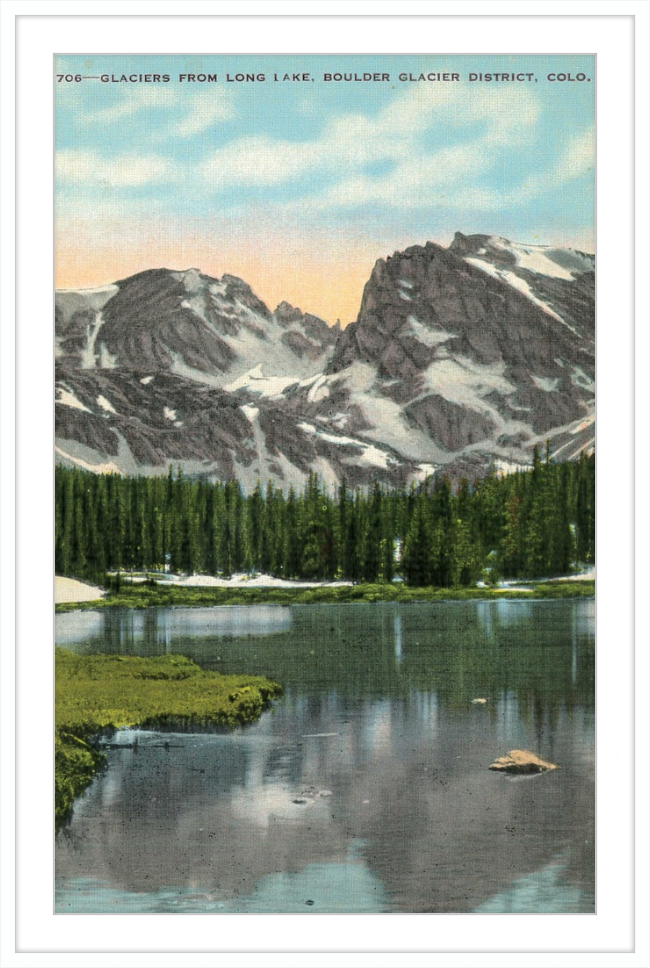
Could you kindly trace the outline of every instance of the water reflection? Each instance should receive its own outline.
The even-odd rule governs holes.
[[[401,614],[397,613],[394,618],[395,653],[397,663],[401,662],[403,650],[402,637],[402,619]]]
[[[56,616],[56,644],[65,647],[83,643],[86,651],[123,652],[140,654],[143,649],[146,654],[168,652],[179,637],[242,637],[270,635],[291,630],[292,620],[291,608],[282,606],[261,606],[254,607],[236,606],[218,608],[153,608],[140,611],[131,609],[107,609],[100,611],[64,613]]]
[[[110,767],[78,804],[71,825],[57,838],[58,910],[185,910],[203,911],[372,910],[462,912],[492,904],[513,910],[554,903],[554,910],[593,910],[594,824],[593,623],[584,602],[492,603],[422,606],[324,606],[287,609],[215,624],[213,610],[207,610],[202,635],[200,615],[180,609],[144,622],[136,638],[128,621],[109,622],[104,647],[154,653],[170,647],[217,669],[268,673],[288,687],[282,701],[255,726],[224,736],[139,734],[121,733],[122,748],[110,750]],[[513,781],[486,769],[494,757],[512,748],[531,748],[562,766],[559,772]],[[99,650],[95,637],[73,647]],[[264,628],[259,638],[248,631],[255,621]],[[488,699],[485,705],[471,704],[477,695]],[[159,630],[171,630],[167,643]]]
[[[57,910],[61,913],[311,913],[374,913],[391,910],[391,904],[382,884],[371,872],[361,856],[362,842],[355,842],[343,862],[308,864],[302,871],[276,872],[261,878],[250,894],[224,898],[217,893],[183,885],[161,888],[145,893],[118,889],[97,878],[77,878],[59,886]]]
[[[101,642],[106,625],[106,615],[98,611],[80,611],[57,614],[55,618],[56,638],[57,644],[68,647],[78,643],[82,643],[87,646],[91,642]]]
[[[567,859],[561,855],[548,865],[524,878],[518,880],[507,890],[491,898],[475,909],[477,913],[528,913],[532,911],[542,914],[551,913],[581,913],[585,911],[585,893],[566,881]]]

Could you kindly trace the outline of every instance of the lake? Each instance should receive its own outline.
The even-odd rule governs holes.
[[[56,615],[56,644],[76,651],[147,655],[178,652],[214,671],[265,674],[283,683],[286,692],[257,723],[231,733],[162,733],[122,730],[110,742],[107,768],[77,802],[71,822],[56,838],[56,911],[162,913],[594,912],[595,906],[595,762],[594,685],[595,603],[586,600],[514,601],[164,609],[75,612]],[[558,770],[531,777],[507,777],[488,770],[491,762],[511,749],[528,749],[562,767]]]

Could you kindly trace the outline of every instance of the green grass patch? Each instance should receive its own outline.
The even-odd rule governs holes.
[[[57,831],[70,815],[74,801],[103,767],[106,758],[93,742],[98,735],[122,727],[199,729],[214,728],[230,729],[256,721],[272,699],[281,694],[282,688],[279,684],[263,677],[225,675],[205,670],[181,655],[168,655],[152,658],[127,657],[116,655],[79,655],[57,647],[55,671],[56,693],[55,722],[55,814]]]
[[[559,599],[578,598],[595,598],[595,581],[578,580],[576,581],[551,581],[539,583],[529,583],[534,589],[533,598]]]
[[[56,613],[112,607],[144,608],[151,607],[193,607],[268,604],[286,605],[367,602],[399,602],[491,600],[495,598],[544,599],[594,597],[596,584],[592,581],[563,581],[536,583],[523,581],[523,585],[532,588],[532,592],[511,591],[505,588],[413,588],[400,583],[390,584],[361,584],[350,586],[327,586],[311,588],[213,588],[181,587],[165,584],[123,586],[120,592],[108,594],[106,598],[95,602],[70,603],[56,606]]]

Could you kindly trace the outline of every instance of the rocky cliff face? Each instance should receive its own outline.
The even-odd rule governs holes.
[[[517,246],[497,237],[457,235],[448,250],[429,242],[377,262],[364,292],[358,320],[343,332],[327,371],[330,377],[349,384],[351,399],[360,367],[366,370],[364,417],[377,428],[369,395],[390,401],[401,409],[400,415],[390,407],[394,420],[405,424],[405,439],[411,430],[424,433],[433,446],[422,455],[433,462],[446,464],[475,452],[506,461],[526,460],[528,449],[548,436],[561,446],[584,422],[589,429],[593,418],[595,350],[594,287],[594,259],[582,253],[536,246]],[[375,405],[385,426],[386,407]],[[584,441],[584,435],[576,438],[577,450]]]
[[[497,237],[457,234],[448,250],[428,242],[377,262],[364,291],[358,320],[343,331],[282,301],[273,313],[242,279],[228,275],[216,280],[197,271],[151,270],[98,290],[56,293],[57,439],[59,459],[82,466],[131,472],[160,472],[172,461],[184,463],[187,473],[238,478],[248,488],[259,479],[299,485],[313,469],[332,485],[344,475],[353,484],[378,479],[393,485],[420,478],[442,467],[454,476],[483,474],[490,465],[505,467],[529,463],[534,444],[548,440],[559,458],[569,459],[594,443],[594,258],[572,250],[514,244]]]

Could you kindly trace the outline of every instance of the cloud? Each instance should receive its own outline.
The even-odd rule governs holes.
[[[210,90],[207,94],[195,96],[193,104],[185,117],[174,130],[175,134],[181,137],[191,137],[202,133],[212,127],[215,123],[233,118],[235,113],[232,100],[221,91]]]
[[[593,170],[595,163],[595,128],[592,126],[587,129],[574,135],[570,140],[555,170],[557,181],[561,184],[571,181]]]
[[[214,187],[225,187],[231,185],[246,184],[256,186],[268,186],[277,185],[301,176],[310,168],[310,152],[304,143],[273,139],[265,135],[239,139],[214,152],[209,159],[200,165],[200,174]],[[318,160],[314,158],[312,162],[314,167],[318,167]]]
[[[167,159],[158,155],[148,155],[126,154],[114,156],[109,159],[92,150],[66,149],[57,152],[55,163],[56,177],[60,184],[71,184],[79,186],[96,186],[106,188],[131,188],[172,181],[176,176],[174,165]]]
[[[595,129],[592,125],[583,130],[576,132],[567,142],[558,160],[550,169],[545,172],[534,174],[525,181],[523,189],[529,197],[536,196],[555,190],[559,187],[567,184],[593,171],[595,166]]]
[[[166,184],[181,188],[186,214],[204,212],[213,206],[250,212],[255,208],[246,190],[268,190],[263,205],[268,217],[300,212],[300,216],[350,213],[368,206],[403,212],[432,209],[479,215],[523,206],[557,192],[564,185],[588,172],[594,165],[594,131],[590,128],[573,134],[547,171],[536,170],[541,111],[539,95],[527,87],[473,88],[431,85],[411,85],[372,115],[348,112],[331,115],[315,137],[300,140],[266,134],[241,135],[215,149],[199,139],[207,130],[233,117],[235,101],[229,94],[215,90],[187,93],[177,102],[173,93],[129,94],[104,119],[135,116],[143,109],[176,104],[177,110],[160,119],[146,149],[105,157],[97,150],[66,149],[57,155],[57,176],[62,186],[133,189],[122,201],[125,212],[139,189]],[[169,148],[175,139],[197,139],[202,154],[186,152],[175,161],[156,152],[164,143]]]
[[[190,95],[185,94],[181,97],[177,89],[164,85],[144,84],[126,88],[116,102],[106,107],[90,106],[80,98],[75,101],[73,117],[76,124],[86,126],[99,125],[112,125],[140,115],[144,112],[166,110],[171,111],[182,107],[186,113],[178,120],[171,116],[167,124],[163,124],[153,140],[160,141],[166,140],[172,134],[186,139],[202,133],[217,122],[230,119],[234,116],[233,102],[224,91],[215,89]],[[71,104],[69,96],[66,91],[66,100],[61,105],[69,108]]]
[[[428,85],[425,90],[411,89],[388,105],[374,117],[358,114],[346,114],[331,118],[319,136],[309,141],[293,141],[266,136],[240,138],[216,150],[200,166],[199,171],[210,187],[219,190],[231,185],[256,187],[288,185],[300,179],[314,179],[315,175],[343,179],[323,194],[321,202],[346,206],[384,198],[388,191],[401,198],[411,192],[458,182],[461,176],[489,168],[499,155],[515,146],[534,141],[540,109],[536,97],[523,88],[487,92],[481,89],[467,93],[466,89]],[[378,162],[393,162],[391,173],[369,177],[363,169]],[[461,140],[470,132],[471,138],[463,145],[449,145],[450,126]],[[438,137],[436,127],[444,125]]]
[[[126,90],[120,99],[115,104],[108,107],[86,112],[76,116],[77,122],[85,124],[111,124],[129,117],[132,117],[142,111],[160,108],[166,108],[175,104],[177,100],[177,95],[174,91],[165,87],[138,85]]]

